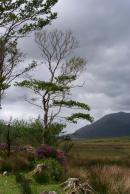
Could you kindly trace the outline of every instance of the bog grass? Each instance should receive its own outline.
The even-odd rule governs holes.
[[[111,138],[99,139],[89,140],[85,139],[81,140],[75,140],[74,142],[74,146],[72,152],[72,153],[75,157],[77,155],[82,158],[84,157],[89,159],[94,158],[104,158],[108,157],[114,160],[115,159],[119,159],[130,158],[130,137],[124,137],[120,138]]]
[[[96,167],[90,170],[89,171],[89,182],[94,191],[93,193],[96,194],[130,194],[130,170],[127,168],[119,166],[109,166],[105,165],[104,167]]]
[[[90,184],[93,189],[93,190],[92,194],[130,194],[130,137],[124,137],[120,138],[112,138],[88,140],[87,139],[81,140],[76,140],[72,142],[74,142],[74,146],[71,152],[71,157],[69,157],[68,177],[79,177],[84,180],[86,180]]]

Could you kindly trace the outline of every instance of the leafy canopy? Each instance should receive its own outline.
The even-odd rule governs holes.
[[[21,82],[16,82],[16,86],[25,87],[29,88],[36,91],[40,91],[38,90],[44,91],[46,90],[48,92],[62,92],[70,88],[68,87],[63,85],[59,85],[55,83],[47,82],[39,80],[31,79],[33,80],[25,80]]]
[[[4,27],[2,28],[6,29],[6,34],[11,35],[11,36],[21,34],[23,35],[29,32],[37,29],[41,29],[44,26],[50,23],[51,20],[55,19],[57,15],[56,13],[51,11],[51,8],[56,4],[58,0],[1,0],[0,3],[0,27]]]

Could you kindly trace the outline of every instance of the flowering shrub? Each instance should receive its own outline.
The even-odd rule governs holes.
[[[50,146],[45,144],[46,145],[42,145],[42,146],[38,148],[36,152],[38,157],[42,158],[43,157],[49,157],[55,155],[55,149]]]
[[[0,143],[0,156],[5,156],[7,151],[7,144],[2,143],[1,145]]]
[[[64,152],[60,150],[56,150],[56,159],[62,163],[66,162],[65,161],[65,156]]]
[[[45,144],[46,145],[43,145],[36,150],[37,157],[39,158],[48,157],[57,159],[59,162],[63,164],[65,161],[65,156],[64,152],[58,149],[56,149],[50,146]]]
[[[2,150],[2,151],[7,149],[7,144],[3,144],[5,143],[1,144],[0,145],[0,150]]]

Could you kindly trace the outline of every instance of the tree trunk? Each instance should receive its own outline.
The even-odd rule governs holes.
[[[10,132],[10,125],[8,125],[8,130],[6,139],[7,143],[7,156],[9,157],[10,156],[11,146]]]
[[[47,141],[46,140],[47,136],[48,124],[48,111],[49,109],[48,104],[49,100],[48,102],[49,98],[49,96],[47,96],[47,100],[46,98],[46,94],[47,95],[49,94],[47,93],[46,92],[45,96],[44,96],[42,101],[44,110],[44,123],[43,136],[43,143],[44,145]]]
[[[0,109],[2,109],[2,102],[1,104],[2,98],[2,93],[0,89]]]

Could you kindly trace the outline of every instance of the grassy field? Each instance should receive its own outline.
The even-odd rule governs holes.
[[[14,175],[6,176],[4,176],[0,175],[0,194],[39,194],[43,191],[57,191],[58,194],[63,194],[63,192],[59,184],[49,184],[51,185],[44,184],[44,185],[33,183],[30,184],[30,192],[26,193],[23,189],[22,185],[16,182],[16,179]]]
[[[126,158],[130,158],[130,137],[122,137],[118,138],[110,138],[100,139],[86,140],[88,139],[78,140],[74,141],[73,154],[80,156],[78,157],[95,158],[101,158],[110,157],[111,159],[115,159],[119,158],[122,159]]]

